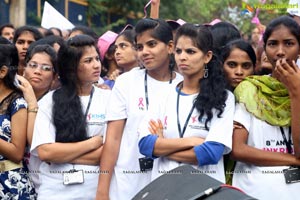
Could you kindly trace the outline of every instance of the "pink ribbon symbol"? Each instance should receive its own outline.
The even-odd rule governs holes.
[[[197,119],[197,116],[193,116],[195,117],[192,117],[192,123],[195,123]]]
[[[139,98],[139,102],[138,107],[142,106],[143,107],[144,107],[143,102],[143,98],[141,98],[143,97]]]
[[[167,125],[167,116],[165,116],[164,121],[164,127],[168,126]]]

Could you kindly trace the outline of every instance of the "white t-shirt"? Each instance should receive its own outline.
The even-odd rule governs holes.
[[[96,194],[99,172],[99,166],[86,165],[63,163],[65,164],[59,164],[42,162],[39,167],[40,172],[39,177],[40,184],[38,198],[41,199],[65,199],[63,200],[72,199],[94,199]],[[31,149],[31,153],[37,156],[37,147],[40,145],[50,143],[55,143],[55,128],[52,121],[52,115],[53,99],[52,101],[53,91],[50,91],[39,103],[39,111],[36,118]],[[88,132],[88,136],[93,136],[106,133],[106,121],[105,110],[111,91],[95,88],[89,111],[87,115]],[[62,171],[69,171],[73,168],[77,170],[83,170],[84,174],[84,183],[73,185],[64,185]],[[81,96],[80,99],[83,106],[83,113],[86,110],[90,96]]]
[[[134,68],[130,71],[123,74],[118,77],[113,88],[107,111],[107,120],[110,121],[126,119],[126,124],[123,132],[118,159],[115,166],[110,186],[110,200],[130,199],[145,186],[150,182],[150,173],[142,173],[140,170],[138,159],[144,157],[144,156],[139,153],[138,144],[138,137],[137,130],[140,122],[143,118],[147,110],[146,106],[145,89],[144,81],[145,73],[145,69]],[[158,81],[147,75],[147,81],[149,105],[156,105],[158,101],[162,100],[171,88],[172,88],[182,80],[182,76],[176,73],[176,77],[171,83]]]
[[[286,184],[282,170],[287,168],[290,166],[258,166],[241,162],[237,162],[234,172],[233,179],[233,186],[238,187],[251,196],[258,199],[263,200],[277,199],[284,200],[297,199],[300,187],[300,183]],[[242,124],[248,132],[248,140],[247,144],[258,149],[267,151],[287,153],[287,149],[281,132],[279,127],[271,125],[257,118],[248,112],[243,104],[237,104],[235,113],[234,120]],[[289,139],[288,128],[283,128],[287,139]]]
[[[201,123],[198,119],[199,113],[195,107],[187,124],[183,137],[198,137],[205,138],[205,141],[211,141],[220,143],[225,145],[224,154],[229,153],[232,147],[232,133],[233,127],[234,103],[234,97],[232,93],[228,91],[228,97],[226,101],[226,106],[221,118],[216,117],[218,112],[219,111],[213,110],[213,116],[214,116],[208,125],[209,131],[205,130],[205,125],[206,115],[202,118]],[[145,136],[151,134],[148,129],[148,123],[150,119],[154,120],[159,119],[162,121],[164,128],[164,138],[180,138],[179,133],[177,119],[177,95],[178,93],[174,87],[172,91],[164,103],[163,101],[159,107],[153,108],[149,111],[140,126],[138,131],[140,135],[140,139]],[[151,179],[153,180],[160,176],[177,167],[187,163],[181,163],[171,160],[166,157],[159,157],[154,160],[154,165],[152,171],[152,175]],[[179,104],[179,118],[181,129],[182,131],[193,104],[194,99],[197,97],[197,93],[193,95],[180,95]],[[222,182],[225,182],[224,165],[222,157],[217,164],[201,166],[193,165],[193,167],[210,176]]]

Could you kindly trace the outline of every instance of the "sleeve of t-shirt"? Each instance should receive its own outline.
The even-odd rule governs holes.
[[[206,141],[208,141],[220,143],[224,145],[225,147],[223,154],[226,154],[230,152],[232,148],[232,144],[233,124],[233,120],[235,108],[235,101],[234,97],[232,93],[228,91],[228,97],[226,101],[226,105],[223,112],[221,117],[213,117],[209,131],[209,132],[205,140]],[[218,111],[215,111],[216,113],[217,115]]]
[[[213,164],[217,164],[223,155],[224,149],[226,147],[222,144],[217,142],[211,142],[207,141],[209,142],[204,142],[204,143],[195,147],[194,148],[194,152],[195,152],[199,167],[200,166],[201,166]]]
[[[249,131],[250,127],[251,119],[251,115],[246,109],[244,105],[245,104],[239,103],[237,103],[236,106],[234,116],[234,121],[235,121],[243,125],[248,132],[251,132]]]
[[[116,80],[113,88],[112,89],[110,97],[107,106],[106,112],[106,116],[108,121],[124,119],[126,119],[128,114],[127,108],[128,96],[127,98],[128,93],[129,81],[131,77],[128,77],[128,74],[121,74]]]
[[[157,135],[148,135],[144,137],[139,141],[139,145],[138,143],[140,153],[146,156],[147,157],[152,158],[154,158],[152,159],[157,158],[157,157],[153,155],[154,147],[156,141],[158,137]]]

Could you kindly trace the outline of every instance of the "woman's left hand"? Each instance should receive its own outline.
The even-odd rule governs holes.
[[[151,133],[151,134],[155,135],[159,135],[157,136],[162,138],[164,137],[163,134],[163,125],[161,121],[161,120],[158,119],[157,121],[153,120],[151,120],[149,121],[149,125],[150,127],[148,128]]]

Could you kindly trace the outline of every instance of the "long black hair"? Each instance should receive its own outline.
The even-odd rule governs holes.
[[[87,126],[80,99],[78,95],[78,85],[79,81],[77,73],[78,68],[80,60],[86,48],[94,46],[96,50],[95,41],[91,36],[85,35],[76,35],[68,40],[65,44],[60,47],[58,54],[58,72],[60,79],[61,83],[61,87],[54,92],[53,97],[53,119],[54,125],[56,129],[56,142],[75,142],[82,141],[87,139]]]
[[[14,44],[0,44],[0,67],[1,69],[4,65],[5,66],[8,68],[8,72],[7,75],[3,78],[3,82],[5,85],[7,87],[11,89],[16,91],[21,92],[14,84],[14,79],[18,69],[18,61],[19,61],[18,57],[18,53],[17,49]]]
[[[194,102],[195,107],[200,114],[198,120],[201,121],[205,114],[208,117],[205,121],[205,127],[208,131],[208,124],[213,117],[213,109],[216,109],[218,112],[217,116],[220,118],[224,110],[225,104],[227,97],[226,84],[223,71],[221,62],[219,61],[217,56],[213,55],[211,60],[207,63],[208,73],[208,77],[199,79],[200,91]],[[213,40],[212,35],[209,29],[202,25],[197,25],[186,23],[180,27],[177,31],[175,38],[175,47],[177,44],[178,38],[182,36],[186,36],[190,38],[193,42],[196,47],[197,47],[205,54],[209,51],[213,51]]]

